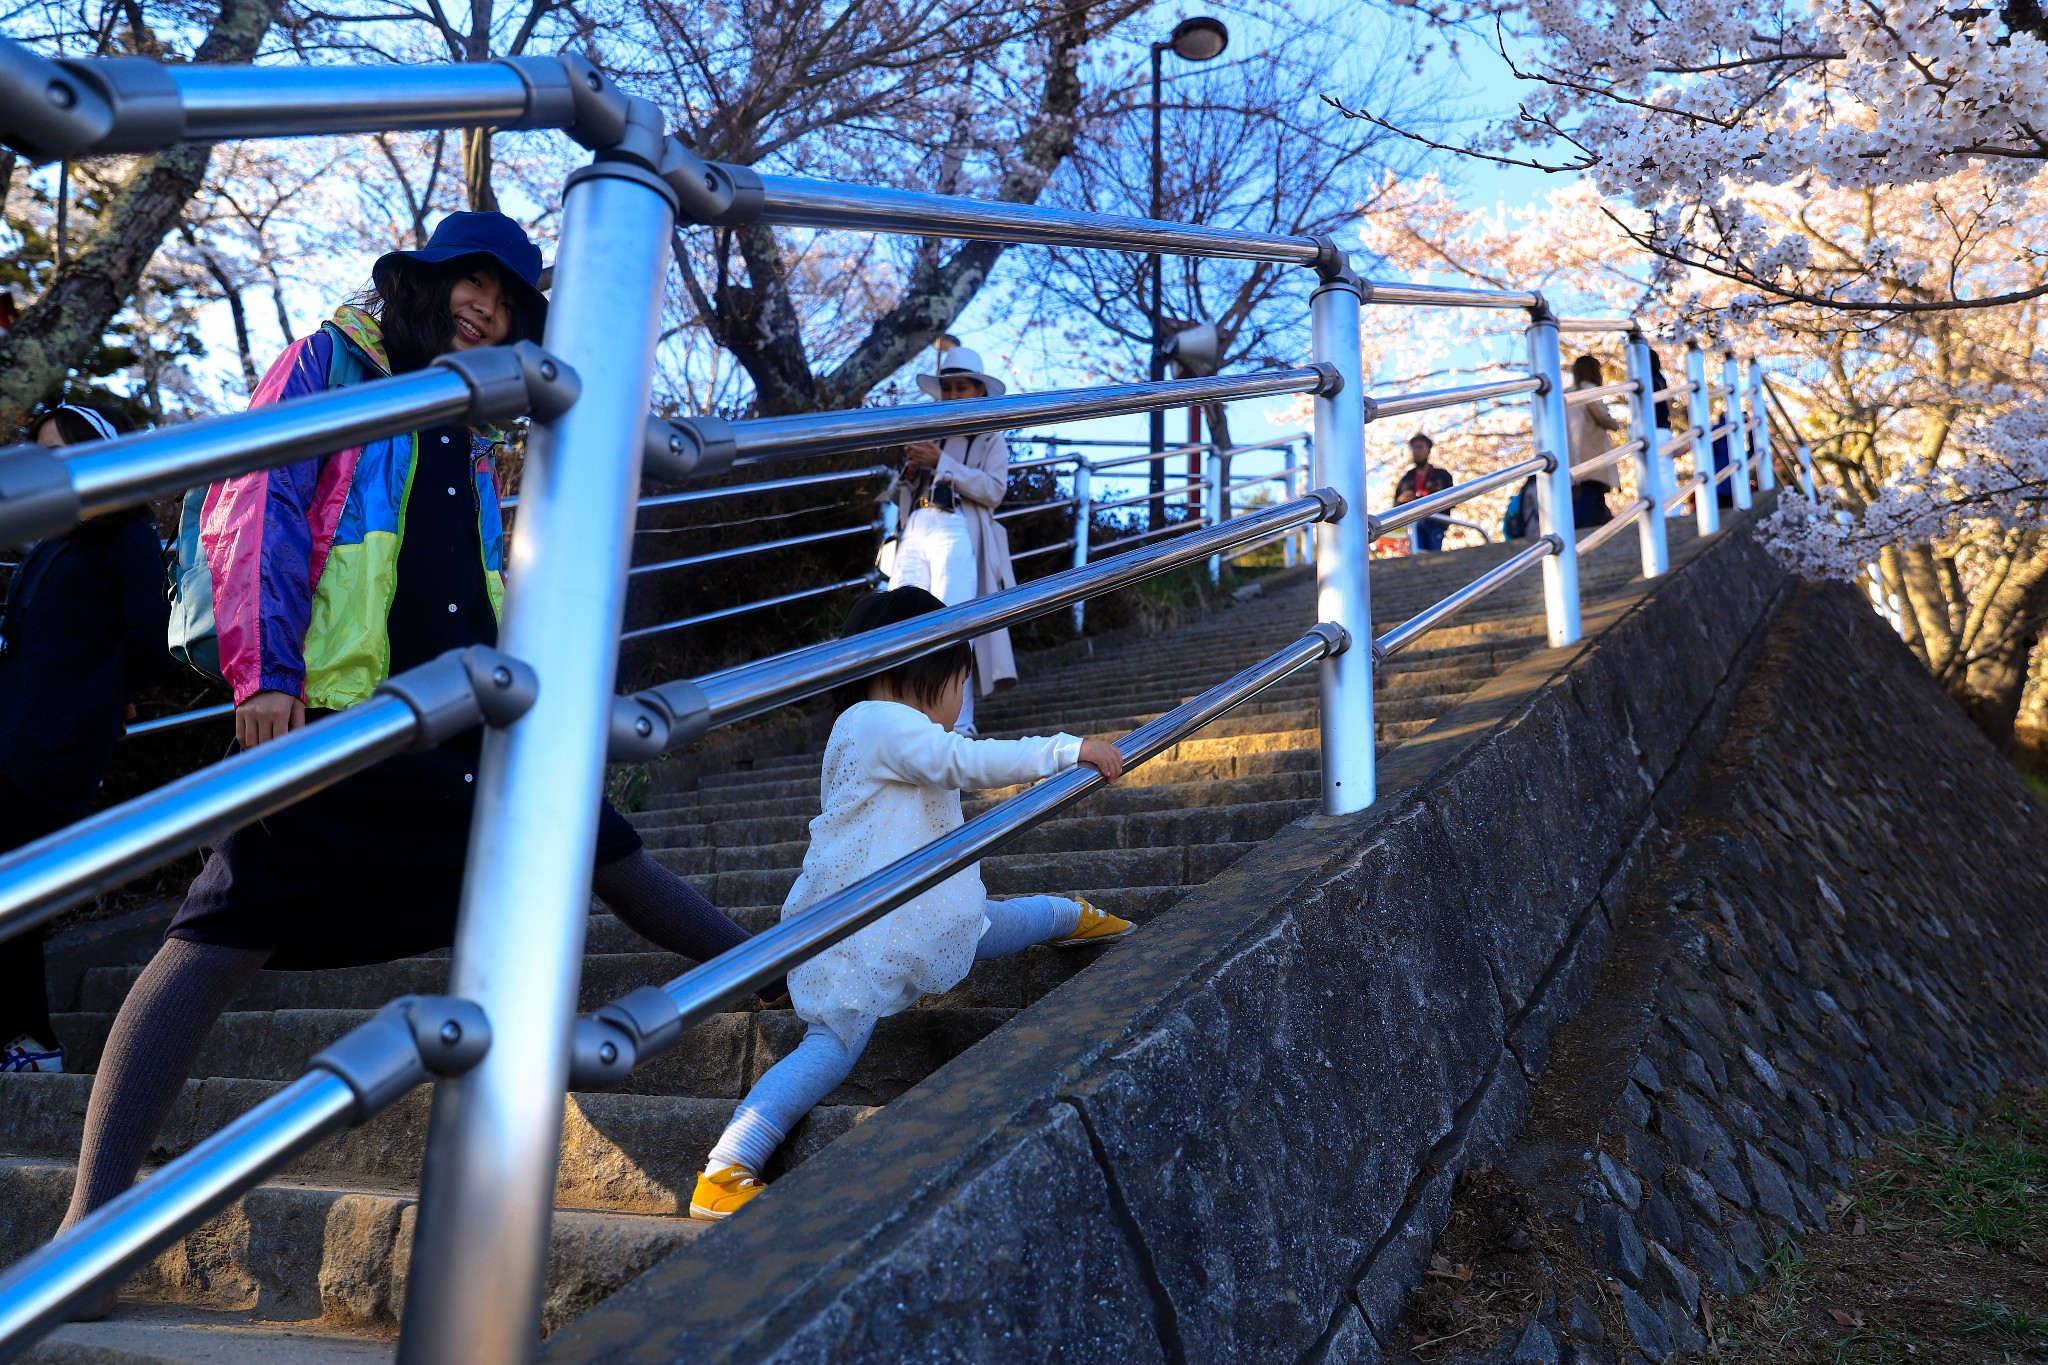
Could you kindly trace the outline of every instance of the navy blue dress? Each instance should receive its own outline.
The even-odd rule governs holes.
[[[312,970],[371,964],[451,946],[472,811],[481,734],[474,730],[433,750],[398,755],[224,838],[215,846],[168,931],[170,937],[236,948],[271,948],[271,969]],[[389,626],[393,673],[430,660],[449,649],[496,641],[496,623],[485,583],[466,430],[446,427],[424,430],[407,503]],[[607,802],[601,810],[595,863],[601,867],[635,853],[643,845],[633,828]]]

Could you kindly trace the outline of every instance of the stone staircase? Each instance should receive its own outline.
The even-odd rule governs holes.
[[[134,1276],[113,1319],[63,1328],[26,1357],[44,1362],[386,1359],[403,1297],[428,1104],[422,1089],[366,1127],[331,1139]],[[1313,806],[1320,787],[1313,669],[1269,691],[982,863],[991,893],[1075,892],[1142,923]],[[683,1217],[696,1171],[741,1094],[802,1035],[791,1012],[742,1009],[713,1018],[615,1092],[572,1095],[565,1126],[544,1329],[553,1330],[707,1228]],[[1032,667],[1019,687],[981,705],[983,734],[1122,734],[1299,636],[1314,620],[1314,584],[1304,569],[1267,578],[1257,597],[1173,632],[1102,648],[1093,658]],[[298,1075],[306,1058],[396,995],[444,988],[446,954],[322,973],[267,973],[233,1004],[194,1068],[156,1155],[173,1156]],[[818,811],[817,749],[702,774],[690,791],[657,792],[633,818],[656,856],[753,929],[773,923],[802,862],[807,823]],[[148,954],[90,969],[58,1022],[73,1075],[0,1077],[0,1261],[10,1261],[49,1237],[68,1199],[93,1066],[119,1004]],[[882,1024],[851,1079],[797,1130],[769,1174],[796,1164],[990,1033],[1100,954],[1035,949],[978,967],[960,986]],[[1543,638],[1539,577],[1533,571],[1469,610],[1382,669],[1376,701],[1380,745],[1397,745]],[[1382,632],[1507,556],[1506,546],[1376,564],[1375,611]],[[685,968],[594,906],[583,978],[584,1009]],[[1634,532],[1624,532],[1581,564],[1589,603],[1632,582],[1639,572]],[[1007,793],[990,792],[967,801],[970,817]],[[1690,536],[1689,524],[1672,521],[1674,548]]]

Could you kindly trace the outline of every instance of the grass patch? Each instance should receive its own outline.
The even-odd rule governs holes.
[[[1805,1239],[1796,1262],[1782,1249],[1765,1279],[1726,1309],[1714,1343],[1720,1359],[1757,1365],[1827,1362],[1831,1365],[1980,1365],[2048,1365],[2048,1094],[2010,1088],[1989,1099],[1969,1132],[1925,1128],[1888,1141],[1856,1171],[1850,1190],[1830,1206],[1831,1231]]]

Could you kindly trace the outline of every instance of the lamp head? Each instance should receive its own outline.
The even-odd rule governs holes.
[[[1228,45],[1228,30],[1220,20],[1205,15],[1182,20],[1172,31],[1168,44],[1178,57],[1191,62],[1208,61],[1220,55]]]

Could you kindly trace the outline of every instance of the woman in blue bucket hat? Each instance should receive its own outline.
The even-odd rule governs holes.
[[[217,635],[218,671],[234,690],[238,743],[252,748],[305,725],[308,715],[360,704],[386,677],[458,647],[496,642],[505,544],[495,469],[507,436],[497,428],[438,426],[225,481],[205,491],[195,530]],[[69,1224],[130,1186],[219,1013],[260,970],[318,970],[376,963],[444,948],[452,944],[481,740],[474,730],[429,752],[401,754],[217,842],[155,956],[126,997],[107,1042],[90,1102]],[[253,407],[420,368],[441,354],[542,336],[541,254],[518,225],[499,213],[455,213],[441,222],[424,249],[388,253],[375,262],[370,293],[288,348],[259,384]],[[671,952],[701,962],[749,935],[648,854],[631,826],[607,804],[601,813],[593,888],[627,925]],[[186,658],[209,657],[188,637]]]

